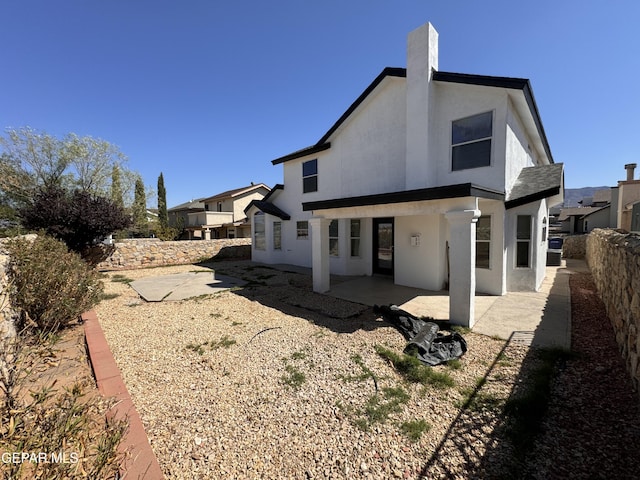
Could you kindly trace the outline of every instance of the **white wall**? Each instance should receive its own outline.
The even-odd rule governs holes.
[[[446,239],[445,234],[447,227],[444,215],[429,215],[427,216],[407,216],[395,218],[394,256],[395,261],[394,278],[396,284],[431,290],[440,290],[444,288],[446,279]],[[411,246],[411,237],[416,234],[420,235],[420,246]]]
[[[505,213],[504,204],[498,201],[480,200],[479,207],[482,216],[491,216],[490,269],[476,268],[476,292],[494,295],[501,295],[505,294],[507,290],[506,277],[506,252],[504,230]]]
[[[505,91],[494,88],[439,82],[434,82],[435,101],[432,102],[432,121],[430,135],[429,161],[436,165],[435,177],[425,179],[425,187],[466,183],[472,183],[504,192],[505,170],[505,129],[508,97]],[[453,121],[483,112],[493,111],[493,129],[491,166],[455,171],[451,170],[451,127]]]

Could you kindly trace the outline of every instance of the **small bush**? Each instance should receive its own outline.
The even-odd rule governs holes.
[[[381,346],[377,345],[375,348],[376,352],[383,358],[391,362],[396,370],[408,381],[412,383],[418,383],[424,385],[431,385],[437,388],[445,388],[454,386],[454,381],[448,373],[436,371],[430,367],[422,364],[418,359],[412,356],[404,354],[400,355],[392,351]]]
[[[13,304],[22,314],[20,329],[28,325],[30,319],[39,330],[55,331],[77,320],[80,315],[94,306],[102,299],[103,285],[97,272],[89,267],[78,255],[69,251],[64,243],[44,235],[39,235],[33,242],[22,238],[12,239],[7,245],[10,254],[9,273],[13,287],[11,294]]]

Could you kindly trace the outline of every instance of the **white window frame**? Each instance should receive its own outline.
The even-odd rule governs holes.
[[[360,219],[350,219],[350,257],[360,257],[361,238],[362,220]],[[357,225],[357,229],[354,233],[354,225]],[[357,245],[356,249],[353,245]]]
[[[516,240],[515,263],[515,267],[524,269],[531,268],[532,260],[531,258],[532,254],[531,244],[532,246],[533,224],[532,226],[533,219],[533,215],[516,215]],[[519,238],[518,225],[520,217],[525,217],[529,219],[529,234],[528,238]],[[518,265],[519,257],[519,250],[520,246],[525,244],[527,245],[527,265]]]
[[[273,232],[273,250],[282,250],[282,221],[274,221],[272,225]]]
[[[297,221],[296,224],[296,238],[299,239],[308,239],[309,237],[309,225],[308,221]]]
[[[478,236],[478,226],[476,223],[476,263],[475,267],[482,269],[491,269],[491,261],[492,257],[491,252],[491,243],[492,221],[492,215],[485,215],[478,218],[478,224],[481,219],[488,219],[489,223],[489,239],[480,239]],[[488,257],[487,266],[478,266],[478,244],[488,244]]]
[[[262,251],[266,250],[266,225],[265,216],[263,212],[258,212],[254,214],[253,231],[253,237],[254,249]]]
[[[335,257],[339,257],[340,252],[339,245],[339,231],[340,227],[339,224],[339,220],[335,219],[331,221],[329,227],[329,252],[330,256]]]

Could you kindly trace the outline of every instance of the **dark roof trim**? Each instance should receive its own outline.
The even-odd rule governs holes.
[[[277,217],[283,220],[290,220],[290,215],[281,210],[281,209],[272,203],[261,200],[252,200],[249,204],[244,211],[246,215],[250,208],[255,207],[264,213],[272,215]]]
[[[277,190],[284,190],[284,185],[282,184],[277,184],[273,186],[267,195],[265,195],[262,199],[263,201],[267,201]]]
[[[539,134],[542,140],[545,151],[550,163],[554,163],[550,148],[529,80],[520,78],[488,76],[435,71],[433,75],[433,80],[437,81],[493,87],[522,90],[526,101],[530,110]]]
[[[557,195],[561,192],[561,186],[556,186],[551,188],[537,192],[533,194],[505,202],[505,209],[510,209],[537,201]]]
[[[381,204],[403,203],[419,201],[466,197],[479,197],[489,199],[504,200],[504,193],[469,183],[460,184],[404,191],[361,196],[309,202],[302,203],[303,211],[305,211],[364,206],[369,206]]]
[[[272,160],[272,164],[275,165],[299,158],[316,153],[326,150],[330,148],[331,144],[330,142],[319,144],[321,143],[305,148],[284,156],[278,158],[274,160]]]
[[[355,101],[351,105],[328,131],[317,143],[321,144],[327,141],[331,136],[341,125],[376,88],[385,78],[390,76],[395,77],[402,77],[406,78],[407,73],[405,68],[386,67]]]
[[[386,67],[356,100],[352,104],[316,144],[276,159],[272,161],[273,165],[279,164],[328,149],[332,145],[327,141],[331,136],[346,120],[357,108],[376,88],[386,77],[406,77],[406,68]]]

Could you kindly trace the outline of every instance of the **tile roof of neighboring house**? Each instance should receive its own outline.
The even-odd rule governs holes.
[[[170,212],[182,210],[189,210],[191,209],[204,210],[204,204],[203,202],[204,198],[198,198],[200,199],[195,199],[188,202],[183,203],[169,209],[167,210]]]
[[[555,195],[559,194],[563,188],[563,164],[559,164],[543,165],[528,167],[522,169],[505,202],[505,208],[509,209]]]
[[[593,195],[593,202],[596,203],[607,202],[611,202],[611,189],[609,188],[607,189],[603,189],[595,191]]]
[[[206,197],[201,200],[206,201],[212,201],[220,199],[234,197],[250,191],[255,190],[260,188],[264,188],[270,191],[269,187],[262,183],[252,184],[248,186],[243,187],[226,191],[215,195],[210,197]]]
[[[600,209],[604,207],[572,207],[568,208],[562,209],[560,215],[558,219],[559,221],[563,221],[567,220],[571,216],[577,216],[581,217],[589,214]]]
[[[367,206],[381,204],[400,203],[451,198],[470,197],[468,196],[500,200],[504,200],[504,194],[497,191],[469,183],[443,186],[412,190],[377,194],[317,201],[302,203],[303,211],[318,210],[334,208],[341,208],[359,206]]]
[[[283,220],[290,220],[290,215],[283,211],[272,203],[262,200],[252,200],[249,204],[244,210],[245,214],[247,213],[250,208],[255,206],[258,209],[263,212],[280,218]]]
[[[433,81],[502,88],[522,91],[525,101],[541,140],[543,149],[550,163],[554,163],[548,142],[529,80],[518,78],[489,76],[435,71],[433,75]],[[336,122],[323,136],[316,144],[299,150],[273,160],[272,165],[279,164],[325,150],[332,146],[328,140],[331,136],[340,126],[377,87],[383,80],[389,77],[406,78],[407,73],[406,68],[386,67],[350,106]]]

